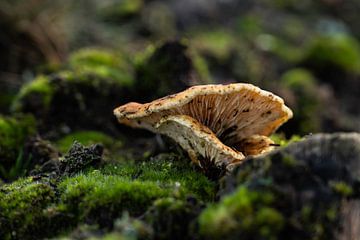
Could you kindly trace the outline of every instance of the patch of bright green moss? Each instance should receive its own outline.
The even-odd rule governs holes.
[[[116,22],[133,16],[140,12],[144,4],[143,0],[123,0],[125,1],[116,2],[105,7],[101,9],[100,14],[104,20],[109,21],[114,21]]]
[[[54,89],[51,85],[48,77],[47,77],[43,75],[40,75],[36,77],[36,78],[22,86],[12,105],[12,109],[13,111],[17,111],[21,110],[23,106],[21,102],[22,100],[30,95],[39,99],[37,102],[41,105],[38,107],[47,109],[50,105],[52,97],[54,93]]]
[[[158,182],[165,186],[177,186],[179,193],[187,195],[193,195],[205,201],[212,201],[215,196],[215,183],[211,181],[202,174],[194,170],[189,163],[189,161],[174,154],[161,154],[156,158],[146,162],[139,163],[129,162],[113,165],[107,165],[101,171],[107,174],[113,174],[125,177],[129,179],[136,179],[142,181],[149,181]]]
[[[330,184],[334,191],[342,195],[343,196],[348,196],[352,195],[353,191],[352,187],[347,184],[347,183],[341,181],[339,182],[333,182]]]
[[[104,49],[86,48],[78,51],[72,54],[69,59],[69,63],[70,69],[72,69],[79,74],[94,74],[101,77],[105,78],[109,78],[119,83],[124,86],[131,86],[133,82],[131,74],[130,66],[126,60],[121,57],[110,52]]]
[[[209,207],[202,212],[199,218],[200,234],[205,237],[209,237],[213,239],[237,239],[242,237],[245,239],[258,239],[262,238],[271,239],[276,239],[277,235],[283,227],[284,223],[284,216],[270,205],[276,200],[272,193],[268,192],[260,192],[248,190],[246,187],[239,187],[236,192],[223,198],[220,202]]]
[[[236,43],[234,36],[230,32],[217,30],[218,31],[201,32],[196,34],[195,38],[192,41],[195,48],[202,52],[213,55],[217,59],[222,62],[229,58],[231,53],[235,46],[235,41]]]
[[[67,212],[76,214],[79,220],[84,219],[92,219],[99,222],[99,224],[104,224],[104,222],[117,217],[124,211],[128,211],[132,215],[141,215],[150,206],[155,199],[168,196],[172,194],[173,188],[166,188],[161,186],[155,182],[147,181],[130,180],[121,176],[109,175],[105,175],[95,170],[95,171],[69,178],[64,179],[59,185],[61,196],[61,202]]]
[[[358,41],[354,38],[348,35],[342,34],[334,34],[332,35],[324,35],[316,37],[309,45],[307,52],[306,59],[313,62],[317,65],[322,67],[329,64],[340,68],[347,71],[359,74],[360,72],[360,45]]]
[[[293,135],[289,138],[291,139],[286,139],[285,135],[277,133],[273,134],[270,137],[275,143],[281,145],[279,146],[284,147],[294,142],[297,142],[302,140],[302,137],[298,135]]]
[[[80,131],[67,135],[59,140],[58,140],[56,144],[61,152],[67,152],[74,142],[75,141],[76,141],[84,145],[89,145],[97,143],[101,143],[102,144],[106,147],[110,147],[114,142],[115,140],[111,137],[101,132],[93,131]]]
[[[43,228],[46,224],[48,220],[44,213],[44,209],[51,204],[55,197],[55,191],[47,184],[32,181],[32,179],[28,178],[26,179],[21,179],[9,185],[5,185],[0,188],[0,236],[4,239],[30,239],[34,236],[43,236],[48,230]]]

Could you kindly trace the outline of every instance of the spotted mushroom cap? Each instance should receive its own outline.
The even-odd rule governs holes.
[[[174,116],[163,117],[155,126],[156,130],[160,133],[168,136],[176,141],[183,149],[187,151],[192,161],[198,164],[202,167],[206,167],[203,165],[214,164],[217,166],[228,165],[231,163],[242,161],[245,157],[242,153],[235,150],[223,144],[210,129],[206,127],[191,117],[184,115],[172,115]]]
[[[155,125],[164,117],[178,115],[186,115],[195,119],[201,124],[207,127],[225,144],[229,146],[234,146],[242,140],[254,135],[270,136],[278,127],[292,117],[292,112],[284,103],[283,99],[267,91],[262,90],[254,85],[241,83],[225,85],[201,85],[192,87],[182,92],[175,94],[144,104],[136,103],[132,102],[116,108],[114,112],[119,122],[134,127],[146,128],[156,133]]]

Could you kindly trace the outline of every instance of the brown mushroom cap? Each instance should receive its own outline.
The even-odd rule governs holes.
[[[225,144],[229,146],[234,146],[243,140],[254,135],[270,136],[278,127],[292,117],[292,111],[286,106],[281,98],[267,91],[262,90],[250,84],[238,83],[226,85],[202,85],[192,87],[182,92],[159,99],[146,104],[132,103],[126,104],[115,109],[114,112],[119,122],[134,127],[142,127],[157,133],[155,126],[163,117],[178,115],[186,115],[195,119],[201,124],[207,127]]]
[[[202,167],[206,164],[214,164],[217,166],[228,165],[232,163],[241,161],[245,158],[243,154],[223,144],[215,135],[212,131],[191,117],[184,115],[175,115],[171,116],[165,117],[156,124],[155,128],[160,133],[168,136],[176,141],[183,149],[187,151],[192,161],[198,164]]]

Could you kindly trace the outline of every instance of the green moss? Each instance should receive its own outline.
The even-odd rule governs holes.
[[[201,235],[214,239],[237,239],[241,237],[245,239],[256,239],[261,238],[272,239],[276,239],[277,234],[282,230],[284,223],[284,216],[270,205],[275,201],[274,195],[269,192],[260,192],[248,190],[246,187],[240,187],[232,194],[225,197],[220,202],[209,207],[202,212],[199,218],[200,232]]]
[[[342,34],[335,34],[331,35],[323,35],[315,37],[313,41],[309,45],[306,56],[306,61],[310,61],[320,67],[330,66],[336,66],[346,71],[352,72],[358,74],[360,73],[360,45],[358,41],[354,38],[348,35]]]
[[[82,174],[75,177],[65,179],[58,185],[61,193],[61,202],[64,206],[65,211],[76,215],[79,220],[90,219],[100,224],[104,224],[121,215],[122,211],[127,211],[132,215],[140,215],[150,206],[155,199],[171,195],[174,189],[161,187],[157,182],[146,181],[130,180],[121,176],[109,175],[105,175],[97,171],[93,171],[86,174]]]
[[[114,80],[120,84],[124,86],[131,86],[133,82],[132,79],[130,66],[127,60],[104,49],[86,48],[78,51],[72,54],[69,59],[69,63],[70,69],[72,69],[79,74],[94,74],[100,77],[107,78]]]
[[[229,58],[236,45],[236,41],[234,37],[230,32],[222,30],[216,30],[218,31],[198,32],[195,36],[193,40],[192,38],[192,43],[196,49],[206,54],[212,55],[214,57],[219,61],[222,62]]]
[[[353,188],[346,183],[341,181],[339,182],[331,182],[330,184],[333,190],[337,193],[343,196],[349,196],[353,194]]]
[[[15,166],[16,160],[22,160],[21,157],[18,159],[21,154],[22,149],[26,139],[31,135],[35,134],[36,131],[34,118],[32,116],[4,117],[0,116],[0,177],[4,177],[4,174],[7,173],[12,166]]]
[[[270,137],[275,143],[281,145],[279,146],[284,147],[294,142],[297,142],[302,140],[302,137],[298,135],[293,135],[289,138],[291,139],[286,139],[285,135],[277,133],[273,134]]]
[[[280,58],[287,62],[294,63],[298,62],[303,58],[304,52],[304,51],[301,46],[295,45],[293,45],[273,35],[267,34],[261,34],[257,37],[256,42],[257,44],[262,50],[271,52]]]
[[[125,1],[116,2],[107,6],[106,7],[101,9],[100,14],[104,20],[109,21],[113,21],[117,22],[131,17],[139,13],[141,10],[144,4],[143,0],[123,0]]]
[[[72,144],[76,141],[84,145],[89,145],[97,143],[102,143],[105,147],[109,148],[114,144],[115,140],[111,137],[101,132],[93,131],[78,131],[65,136],[56,142],[57,147],[58,147],[61,152],[65,152],[68,151]],[[118,141],[117,144],[121,144]]]
[[[55,197],[55,193],[51,187],[47,184],[37,182],[33,182],[31,178],[26,179],[21,179],[9,185],[5,185],[0,188],[0,236],[4,239],[30,239],[34,236],[43,236],[43,233],[49,233],[49,229],[42,229],[48,220],[43,210],[51,204]]]
[[[18,111],[22,109],[22,100],[30,95],[37,98],[40,105],[36,107],[47,109],[49,108],[53,94],[54,94],[54,90],[53,86],[51,86],[49,79],[49,78],[43,75],[40,75],[36,77],[36,78],[24,85],[22,87],[20,91],[14,100],[12,104],[12,110],[14,111]]]
[[[150,161],[139,163],[131,162],[121,163],[123,164],[109,165],[105,166],[101,171],[107,174],[114,174],[125,177],[129,179],[135,179],[142,181],[149,181],[158,182],[165,186],[175,186],[181,195],[194,195],[202,200],[209,201],[213,200],[215,196],[215,183],[206,178],[203,174],[194,170],[189,163],[189,160],[180,157],[174,154],[161,154]]]

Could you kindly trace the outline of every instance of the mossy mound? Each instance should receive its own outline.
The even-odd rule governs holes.
[[[22,164],[24,160],[22,154],[23,150],[23,146],[27,138],[32,135],[36,133],[35,122],[34,118],[31,116],[7,117],[0,116],[0,178],[12,178],[22,170]]]
[[[106,79],[110,79],[119,83],[120,85],[129,87],[133,85],[132,72],[132,68],[128,60],[124,57],[122,57],[104,49],[89,48],[85,48],[74,53],[70,56],[68,65],[70,69],[71,69],[82,74],[92,74]]]
[[[360,74],[360,45],[358,41],[350,35],[342,34],[335,34],[331,35],[322,35],[315,37],[308,47],[307,52],[303,61],[313,67],[317,72],[322,73],[323,71],[327,71],[333,68],[346,72],[351,72],[356,74]]]
[[[63,205],[63,209],[67,212],[75,214],[79,221],[85,221],[89,223],[95,223],[99,224],[103,227],[107,227],[112,226],[114,219],[120,216],[123,211],[127,211],[134,216],[138,216],[144,212],[152,203],[156,199],[160,197],[170,196],[172,192],[172,188],[165,188],[161,187],[155,182],[145,181],[129,180],[120,176],[100,174],[97,170],[86,174],[66,179],[60,183],[59,188],[61,192],[61,201]]]
[[[32,177],[18,180],[10,184],[5,184],[0,187],[0,218],[1,234],[7,239],[32,239],[50,237],[74,230],[78,226],[85,224],[97,226],[91,236],[130,236],[125,226],[139,227],[138,231],[145,228],[150,231],[146,233],[152,236],[154,229],[158,231],[156,236],[168,236],[172,233],[178,234],[180,230],[187,230],[199,214],[203,204],[201,200],[206,201],[213,201],[216,185],[191,167],[188,161],[174,154],[163,154],[149,161],[137,162],[125,162],[106,164],[96,170],[95,168],[101,159],[101,153],[96,145],[85,147],[75,143],[70,151],[55,166],[56,175],[52,175],[44,171]],[[160,229],[157,223],[166,221],[167,217],[163,216],[172,216],[172,224]],[[134,219],[126,222],[123,215],[126,211],[132,219],[147,215],[143,221]],[[188,225],[183,225],[182,219],[190,220]]]
[[[197,172],[191,165],[189,160],[178,155],[174,154],[161,154],[147,161],[141,162],[126,162],[121,164],[109,165],[105,166],[101,171],[107,174],[115,174],[131,179],[135,179],[141,181],[154,181],[164,186],[168,186],[175,187],[179,195],[191,195],[205,201],[212,201],[215,197],[216,184],[208,179],[201,173]]]
[[[258,158],[250,158],[243,164],[234,170],[232,174],[224,178],[220,193],[222,200],[204,211],[199,218],[202,235],[210,237],[216,234],[224,239],[252,239],[256,238],[277,239],[333,239],[342,232],[350,217],[343,214],[342,208],[352,201],[359,201],[359,182],[358,177],[359,169],[358,158],[360,151],[358,143],[360,139],[358,134],[345,134],[323,135],[319,134],[299,142],[291,144],[287,147]],[[351,153],[347,149],[352,149]]]
[[[48,229],[48,225],[52,215],[50,207],[55,198],[56,194],[54,190],[49,184],[33,181],[31,177],[26,179],[21,179],[9,185],[5,185],[0,188],[0,236],[4,239],[34,239],[35,236],[42,237],[52,231],[56,231],[56,227],[54,225],[52,229]]]
[[[51,75],[40,75],[30,82],[22,86],[17,96],[12,105],[13,112],[22,112],[34,114],[38,120],[39,131],[49,137],[56,137],[75,130],[92,129],[102,130],[111,134],[116,132],[115,120],[112,115],[112,110],[120,104],[129,101],[129,92],[133,83],[133,72],[132,67],[126,56],[117,55],[104,50],[90,48],[81,50],[71,55],[68,62],[61,71]]]
[[[115,134],[116,130],[115,120],[112,114],[112,110],[119,104],[127,102],[129,96],[124,92],[129,91],[127,87],[112,78],[105,78],[95,74],[66,71],[55,75],[38,77],[23,87],[13,105],[13,112],[19,112],[32,113],[37,117],[40,132],[50,137],[55,137],[60,136],[71,131],[87,129],[99,129],[111,134]]]

